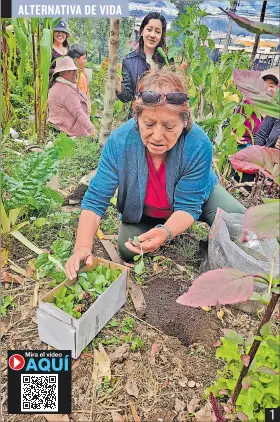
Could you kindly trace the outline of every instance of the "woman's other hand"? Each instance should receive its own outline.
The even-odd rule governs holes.
[[[168,237],[168,233],[166,229],[162,228],[154,228],[138,236],[141,246],[135,241],[128,241],[124,244],[129,250],[137,254],[141,254],[141,248],[142,246],[143,253],[153,252],[157,250],[160,246],[164,244]]]
[[[123,92],[122,91],[121,82],[121,78],[118,76],[117,75],[116,82],[116,91],[119,93]]]
[[[82,247],[78,249],[73,253],[73,254],[68,260],[65,266],[66,274],[69,279],[72,280],[77,278],[77,274],[80,267],[80,263],[83,262],[87,265],[91,265],[93,261],[93,256],[90,248],[86,247]]]
[[[95,128],[94,125],[91,133],[91,136],[96,137],[97,133]]]
[[[279,136],[277,141],[275,145],[275,148],[279,150],[280,148],[280,136]]]
[[[237,137],[236,142],[237,140],[237,144],[242,145],[246,145],[248,142],[243,138],[238,139]]]

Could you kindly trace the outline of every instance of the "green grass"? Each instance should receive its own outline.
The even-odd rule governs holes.
[[[77,186],[81,178],[92,170],[96,168],[98,164],[100,156],[100,146],[97,141],[93,141],[85,138],[83,139],[76,139],[76,145],[74,155],[70,157],[64,159],[58,163],[59,185],[62,189],[66,188],[70,186]]]

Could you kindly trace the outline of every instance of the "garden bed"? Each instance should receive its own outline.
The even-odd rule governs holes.
[[[197,399],[196,410],[205,405],[204,390],[215,378],[217,369],[222,367],[221,362],[215,359],[217,341],[222,334],[221,328],[230,327],[249,335],[255,328],[257,321],[245,314],[224,307],[218,318],[217,309],[207,310],[187,308],[177,304],[175,300],[197,274],[197,269],[184,260],[177,247],[178,257],[174,254],[171,260],[166,254],[161,259],[154,262],[150,259],[146,262],[146,271],[143,277],[142,289],[147,302],[147,316],[145,320],[139,320],[135,315],[134,308],[129,298],[125,306],[101,332],[92,344],[84,350],[79,359],[72,362],[73,385],[72,390],[72,415],[65,415],[65,421],[83,421],[112,422],[112,412],[116,412],[123,416],[124,421],[135,422],[135,411],[142,422],[157,422],[161,419],[165,422],[183,422],[194,421],[193,413],[188,410],[192,399]],[[3,352],[2,365],[3,382],[2,386],[3,422],[21,422],[30,420],[30,415],[6,415],[6,371],[7,363],[4,351],[14,349],[48,349],[47,345],[39,341],[36,317],[37,305],[33,307],[36,282],[31,278],[22,286],[14,286],[8,293],[14,295],[16,307],[8,312],[2,323],[2,348]],[[100,384],[93,398],[92,389],[93,347],[97,346],[101,341],[111,360],[112,378],[110,382],[105,380]],[[51,289],[47,280],[41,280],[39,290],[39,300]],[[100,241],[96,240],[95,253],[107,260],[108,256]],[[137,386],[137,397],[128,394],[127,383],[132,380]],[[121,346],[125,350],[116,361],[113,353],[119,351]],[[32,420],[42,422],[46,420],[42,415],[33,416]],[[185,269],[178,269],[176,260],[184,264]],[[91,415],[91,401],[95,404]],[[64,419],[52,419],[58,422]],[[18,260],[19,254],[13,258]]]

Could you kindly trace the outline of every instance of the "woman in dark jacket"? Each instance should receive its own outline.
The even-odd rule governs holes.
[[[147,15],[143,20],[140,27],[140,37],[137,50],[134,51],[128,54],[123,61],[122,66],[122,84],[119,78],[117,81],[116,92],[117,97],[123,102],[128,102],[134,99],[136,91],[136,87],[139,76],[150,69],[155,70],[164,66],[164,60],[157,50],[159,46],[167,53],[166,40],[166,20],[160,13],[152,12]]]
[[[280,119],[274,118],[275,117],[266,116],[262,123],[261,124],[257,133],[255,133],[254,137],[254,141],[255,145],[266,146],[268,147],[280,149]]]

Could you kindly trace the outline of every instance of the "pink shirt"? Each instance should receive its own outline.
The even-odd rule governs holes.
[[[88,116],[88,107],[87,102],[80,93],[78,88],[75,88],[69,85],[56,81],[54,85],[50,88],[48,96],[48,121],[55,125],[60,130],[64,132],[69,136],[74,136],[78,137],[91,135],[94,130],[94,127]]]

